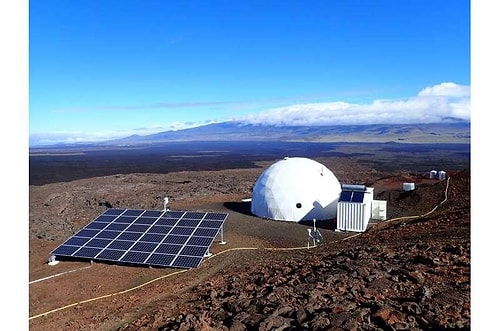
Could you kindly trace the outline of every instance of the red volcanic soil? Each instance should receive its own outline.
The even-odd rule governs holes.
[[[470,330],[470,173],[466,170],[449,173],[449,181],[429,180],[424,174],[382,173],[345,158],[340,164],[331,159],[317,159],[335,173],[341,183],[360,183],[374,187],[376,199],[387,200],[389,221],[370,224],[365,234],[334,232],[334,220],[318,224],[324,239],[317,248],[285,250],[307,246],[307,225],[266,220],[251,215],[242,199],[249,198],[256,179],[271,162],[261,163],[258,168],[214,171],[195,171],[164,174],[132,174],[101,177],[30,187],[29,300],[30,330],[409,330]],[[47,264],[50,252],[109,207],[161,209],[163,196],[169,196],[171,209],[229,212],[224,228],[225,246],[215,242],[211,248],[212,256],[204,260],[199,268],[189,270],[122,266],[112,264],[63,261],[53,267]],[[407,193],[402,190],[402,182],[416,182],[416,190]]]

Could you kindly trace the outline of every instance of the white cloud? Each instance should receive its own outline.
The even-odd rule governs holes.
[[[456,97],[470,97],[470,86],[459,85],[451,82],[445,82],[440,84],[429,87],[424,88],[423,90],[418,93],[418,96],[435,96]]]
[[[44,133],[40,133],[30,134],[29,139],[29,145],[34,146],[62,144],[89,143],[112,139],[120,138],[124,137],[125,132],[117,131],[91,131],[93,132],[85,131],[60,131],[58,132]]]
[[[249,124],[287,125],[337,125],[370,124],[394,124],[427,123],[441,122],[450,117],[466,120],[470,120],[470,87],[453,83],[443,83],[433,86],[424,88],[416,96],[398,100],[378,100],[365,104],[359,104],[342,102],[320,103],[300,104],[270,109],[238,119]]]

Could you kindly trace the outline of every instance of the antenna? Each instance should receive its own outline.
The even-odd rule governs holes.
[[[163,209],[162,211],[164,212],[170,210],[167,206],[169,201],[169,198],[167,197],[166,196],[163,200]]]
[[[314,237],[313,237],[311,232],[313,231],[311,229],[307,229],[308,233],[308,246],[306,247],[310,248],[310,241],[312,238],[313,244],[313,246],[315,246],[314,243]]]

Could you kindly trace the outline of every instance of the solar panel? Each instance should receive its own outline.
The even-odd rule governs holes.
[[[364,192],[356,191],[342,191],[341,193],[338,201],[341,202],[352,202],[359,203],[363,202],[365,193]]]
[[[342,191],[341,193],[338,201],[341,202],[350,202],[351,200],[352,192],[348,191]]]
[[[178,255],[175,259],[171,264],[174,266],[183,268],[192,268],[196,267],[200,264],[203,257],[195,256],[186,256]]]
[[[183,216],[183,218],[188,219],[201,220],[205,215],[205,213],[195,212],[186,212]]]
[[[101,259],[99,260],[115,261],[120,259],[125,253],[125,251],[121,250],[105,249],[101,251],[101,252],[96,258]]]
[[[363,202],[364,198],[364,192],[353,192],[353,193],[351,201],[354,202],[359,202],[357,203]]]
[[[76,246],[80,246],[85,244],[91,238],[81,237],[73,237],[71,238],[64,243],[67,245]]]
[[[115,218],[115,216],[111,215],[103,215],[99,217],[94,221],[103,222],[110,222],[114,220]]]
[[[120,240],[114,240],[106,247],[112,249],[124,250],[128,250],[134,243],[134,241]]]
[[[105,211],[73,236],[51,252],[52,255],[61,257],[97,260],[120,263],[165,267],[188,268],[198,267],[212,244],[216,235],[220,233],[228,214],[224,213],[189,211],[167,211],[111,208]]]
[[[125,210],[126,209],[108,209],[101,215],[121,215]]]
[[[96,238],[92,239],[85,244],[85,247],[104,248],[110,244],[111,242],[111,240],[107,239],[101,239]]]
[[[172,226],[176,225],[176,224],[179,220],[180,219],[170,218],[161,218],[156,221],[155,225],[168,226]]]
[[[154,253],[144,262],[149,265],[161,266],[170,265],[173,260],[174,260],[175,256],[176,255],[164,254],[160,254]]]
[[[184,244],[188,239],[189,241],[189,236],[173,235],[169,235],[164,239],[163,243],[172,244]]]

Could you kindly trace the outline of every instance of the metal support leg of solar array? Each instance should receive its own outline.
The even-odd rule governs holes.
[[[209,257],[213,255],[214,254],[210,253],[209,248],[208,248],[203,257],[205,257],[203,258]]]
[[[223,226],[221,226],[219,230],[219,233],[221,237],[221,240],[219,244],[224,245],[226,244],[226,241],[224,241],[224,235]]]
[[[52,266],[57,264],[60,262],[56,260],[56,256],[52,255],[51,255],[48,262],[48,265]]]

